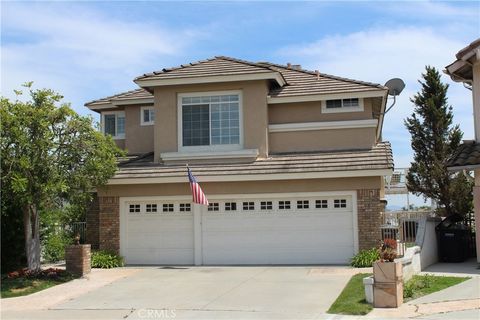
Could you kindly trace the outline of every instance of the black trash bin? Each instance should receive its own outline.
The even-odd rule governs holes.
[[[462,218],[457,215],[453,216],[450,216],[444,219],[440,224],[436,226],[439,260],[443,262],[464,262],[469,256],[469,237],[470,231],[469,227],[462,222]]]

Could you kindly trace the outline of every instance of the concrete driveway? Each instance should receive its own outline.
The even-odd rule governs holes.
[[[143,268],[133,273],[88,292],[50,306],[45,310],[39,310],[2,312],[3,318],[14,319],[34,317],[38,318],[85,319],[212,319],[263,319],[267,318],[288,319],[311,319],[321,317],[340,293],[351,276],[360,270],[343,267],[260,267],[187,267],[183,268],[153,267]]]

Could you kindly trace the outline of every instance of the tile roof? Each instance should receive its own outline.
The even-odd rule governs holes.
[[[272,70],[256,63],[238,59],[222,56],[218,56],[213,58],[190,63],[175,67],[169,68],[165,68],[161,70],[145,74],[135,78],[133,81],[149,79],[161,79],[184,78],[211,76],[213,76],[247,74],[260,73],[271,73]]]
[[[332,151],[326,152],[282,154],[273,155],[265,159],[259,159],[253,162],[237,164],[213,164],[191,165],[196,175],[201,177],[212,176],[231,176],[240,175],[263,174],[300,173],[329,172],[364,170],[372,170],[393,169],[393,158],[390,143],[383,142],[368,150]],[[119,164],[119,169],[112,179],[139,178],[162,178],[181,177],[185,176],[185,165],[166,165],[153,162],[153,152],[139,157],[137,162],[134,158]]]
[[[132,90],[103,98],[85,103],[85,106],[92,107],[97,105],[101,105],[114,102],[117,101],[126,101],[134,99],[153,98],[152,94],[146,90],[142,88]]]
[[[458,147],[454,155],[447,162],[447,166],[449,170],[474,168],[480,168],[480,143],[476,143],[473,141],[465,142]]]
[[[218,56],[210,59],[194,62],[176,67],[161,70],[139,76],[134,81],[140,80],[193,78],[197,77],[212,76],[235,75],[277,73],[281,75],[287,84],[281,87],[272,87],[269,93],[271,97],[292,97],[310,95],[341,93],[351,93],[371,91],[386,91],[387,88],[379,84],[344,78],[322,73],[301,69],[297,69],[292,67],[266,62],[253,62],[222,56]],[[85,105],[89,107],[99,104],[109,103],[113,100],[126,100],[136,98],[140,98],[153,97],[146,89],[137,89],[105,98],[86,103]]]
[[[287,82],[286,86],[275,88],[270,91],[270,97],[281,97],[307,95],[320,94],[329,94],[336,93],[374,91],[383,90],[387,90],[387,88],[379,84],[344,78],[322,73],[315,73],[317,72],[301,69],[293,69],[286,66],[266,62],[262,64],[281,73]]]

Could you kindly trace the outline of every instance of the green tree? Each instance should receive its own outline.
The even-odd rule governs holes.
[[[87,203],[95,186],[105,184],[109,178],[113,176],[117,168],[116,158],[121,152],[110,137],[105,136],[95,128],[93,118],[80,116],[73,111],[68,103],[62,103],[62,96],[49,89],[33,90],[31,82],[25,85],[29,95],[27,102],[18,100],[23,91],[15,91],[18,98],[14,101],[2,97],[0,103],[1,135],[0,139],[1,159],[2,211],[10,212],[15,211],[23,216],[23,226],[27,267],[32,270],[38,270],[40,266],[40,222],[39,215],[43,212],[60,208],[68,203]]]
[[[413,115],[405,120],[405,125],[411,135],[411,145],[414,152],[414,160],[406,177],[408,190],[417,195],[421,195],[425,198],[430,198],[435,200],[438,206],[438,214],[445,215],[457,214],[464,215],[472,210],[472,185],[463,174],[448,171],[445,165],[446,160],[452,156],[459,145],[463,135],[458,125],[452,126],[453,117],[452,108],[448,103],[447,94],[448,84],[442,83],[440,73],[433,67],[427,66],[426,71],[422,76],[424,80],[419,80],[422,89],[410,99],[415,106]]]

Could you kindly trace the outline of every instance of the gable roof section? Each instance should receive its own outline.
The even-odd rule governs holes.
[[[238,164],[207,164],[190,166],[196,175],[203,182],[211,181],[268,180],[284,179],[287,175],[291,179],[297,179],[325,177],[343,177],[376,175],[371,172],[377,172],[380,176],[393,169],[393,159],[390,143],[383,142],[368,150],[335,151],[310,153],[299,153],[272,155],[266,159],[259,159],[253,162]],[[114,177],[110,179],[109,184],[136,183],[132,181],[140,183],[149,183],[149,178],[153,182],[187,182],[185,165],[165,165],[153,162],[153,153],[132,158],[120,164]]]
[[[138,103],[139,99],[153,102],[153,96],[148,90],[151,85],[200,83],[205,81],[209,82],[235,81],[261,79],[268,79],[275,80],[279,86],[272,86],[269,93],[269,103],[276,103],[306,101],[314,101],[339,98],[347,96],[354,97],[385,97],[387,93],[387,88],[378,84],[334,76],[302,69],[296,69],[287,66],[266,62],[253,62],[222,56],[213,58],[141,75],[134,80],[137,84],[145,88],[130,91],[86,103],[85,105],[94,111],[103,107]]]
[[[95,100],[85,103],[85,107],[86,106],[93,110],[96,110],[108,108],[113,108],[120,105],[136,104],[147,103],[145,104],[153,103],[153,95],[149,92],[142,88],[137,89],[121,93],[107,97],[101,99]]]
[[[218,56],[213,58],[183,65],[171,68],[167,68],[140,76],[133,80],[140,86],[146,88],[157,85],[169,85],[199,83],[206,83],[263,79],[275,80],[280,85],[284,85],[285,81],[279,72],[263,66],[259,64],[238,59],[222,56]]]
[[[470,83],[473,81],[473,77],[472,62],[476,60],[480,59],[480,38],[474,41],[464,48],[459,51],[456,55],[457,60],[453,62],[449,65],[445,67],[444,73],[448,74],[452,79],[453,81],[460,82]]]
[[[480,168],[480,143],[476,143],[473,141],[468,141],[470,142],[465,142],[458,147],[455,153],[452,158],[448,160],[447,164],[448,170],[454,171],[466,169],[467,170],[471,169]]]
[[[273,100],[277,98],[298,98],[305,95],[314,96],[327,96],[344,95],[349,93],[358,97],[360,93],[368,93],[364,96],[382,96],[386,93],[387,88],[378,84],[339,77],[322,73],[317,73],[312,71],[301,69],[293,69],[286,66],[266,62],[262,64],[280,72],[287,81],[287,85],[270,90],[270,97]],[[280,102],[287,99],[276,99]]]

